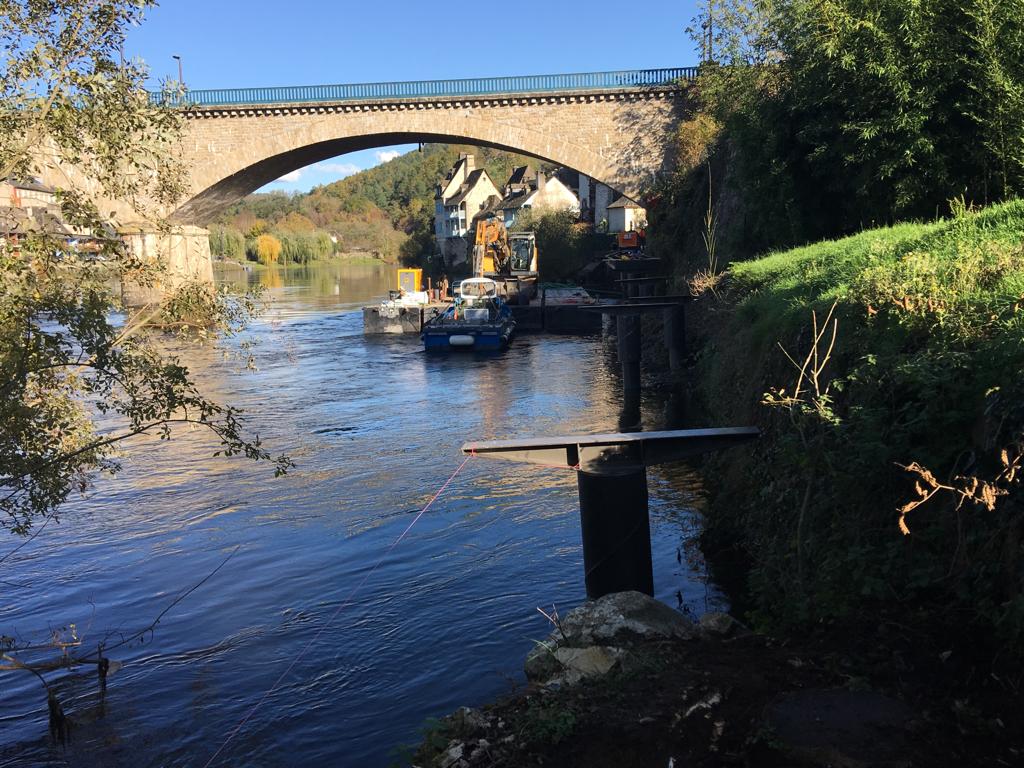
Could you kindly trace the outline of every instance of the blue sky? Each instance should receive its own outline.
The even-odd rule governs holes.
[[[602,0],[573,3],[531,0],[508,3],[458,5],[408,0],[378,0],[368,3],[303,0],[164,0],[140,27],[130,32],[125,54],[145,59],[155,80],[178,76],[173,54],[181,55],[185,82],[191,89],[411,80],[689,66],[697,61],[686,31],[699,0],[648,0],[642,3]],[[377,164],[416,146],[402,146],[352,153],[297,171],[267,188],[304,191]]]

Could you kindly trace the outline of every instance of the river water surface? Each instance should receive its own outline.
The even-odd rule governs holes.
[[[0,588],[0,632],[36,642],[73,622],[85,646],[145,627],[176,597],[236,552],[217,574],[167,614],[146,640],[110,653],[123,664],[101,696],[94,671],[52,678],[66,711],[76,723],[67,746],[56,745],[48,735],[45,692],[28,673],[0,672],[0,766],[204,766],[244,720],[214,765],[402,765],[395,747],[415,741],[425,719],[492,699],[522,682],[522,659],[551,628],[536,608],[565,612],[585,599],[575,477],[572,472],[474,458],[400,544],[388,549],[463,460],[458,447],[467,440],[616,430],[621,404],[612,343],[599,337],[522,336],[502,356],[426,356],[415,336],[363,337],[360,306],[385,294],[394,270],[373,266],[321,266],[262,272],[272,306],[251,328],[258,371],[246,371],[232,343],[180,352],[209,396],[246,409],[250,424],[272,451],[288,452],[298,465],[288,476],[275,480],[269,467],[234,458],[210,458],[215,447],[202,432],[180,432],[169,442],[144,439],[133,446],[117,479],[101,479],[86,498],[70,501],[60,519],[4,563]],[[683,468],[653,470],[649,478],[656,596],[698,614],[723,602],[689,554],[696,534],[695,478]],[[659,428],[660,405],[652,398],[643,411],[645,429]],[[0,558],[20,542],[0,539]],[[222,279],[246,280],[240,270]]]

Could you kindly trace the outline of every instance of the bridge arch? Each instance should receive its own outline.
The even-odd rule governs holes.
[[[181,224],[202,225],[242,197],[293,170],[349,152],[397,144],[447,142],[491,147],[531,156],[576,170],[629,196],[637,198],[658,173],[671,167],[671,137],[685,110],[682,95],[677,89],[642,89],[633,92],[501,97],[481,99],[446,99],[327,104],[208,107],[190,110],[183,150],[190,172],[190,195],[171,217]]]

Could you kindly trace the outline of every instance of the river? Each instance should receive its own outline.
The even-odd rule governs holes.
[[[0,631],[33,641],[73,622],[86,647],[114,631],[127,634],[149,624],[169,603],[235,553],[211,579],[167,613],[146,639],[110,654],[122,666],[101,696],[94,669],[56,679],[55,688],[75,726],[65,747],[48,736],[45,692],[29,673],[0,672],[0,766],[203,766],[245,719],[214,764],[378,766],[397,761],[396,747],[415,741],[425,719],[493,699],[522,682],[522,659],[552,629],[537,607],[565,612],[585,599],[574,472],[472,459],[403,541],[388,549],[463,460],[458,447],[466,440],[616,430],[621,403],[611,341],[597,337],[521,336],[507,353],[490,357],[425,355],[415,336],[364,337],[359,307],[385,294],[394,271],[380,266],[327,264],[249,275],[268,286],[269,309],[240,339],[180,352],[208,395],[246,409],[249,423],[271,450],[289,452],[298,467],[276,480],[269,467],[236,458],[211,458],[215,447],[202,432],[180,432],[169,442],[143,438],[130,449],[119,477],[101,479],[86,497],[70,500],[60,519],[3,564]],[[695,475],[678,466],[649,473],[656,596],[698,614],[723,602],[693,555],[699,488]],[[661,408],[655,396],[645,398],[644,428],[659,428]],[[245,370],[240,343],[251,339],[258,370]],[[0,539],[0,558],[20,542]],[[241,270],[220,277],[244,282]]]

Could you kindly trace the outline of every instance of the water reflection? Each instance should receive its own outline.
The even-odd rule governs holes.
[[[101,699],[94,671],[58,683],[67,712],[79,725],[65,750],[50,745],[40,687],[27,675],[4,678],[0,765],[168,766],[201,764],[308,643],[314,644],[226,751],[224,764],[383,765],[393,745],[414,739],[423,719],[503,694],[534,639],[549,631],[536,606],[570,607],[584,598],[575,474],[569,471],[482,460],[471,462],[326,631],[316,634],[462,459],[458,448],[468,439],[614,430],[621,415],[615,360],[602,338],[525,337],[498,357],[426,356],[413,336],[366,338],[356,308],[385,294],[394,272],[376,265],[320,265],[229,275],[225,279],[272,284],[270,313],[252,328],[260,370],[248,373],[216,348],[184,348],[183,357],[209,395],[246,408],[253,427],[272,448],[290,453],[300,465],[292,475],[274,482],[264,467],[209,457],[214,448],[203,432],[179,432],[170,444],[144,438],[135,445],[121,477],[70,505],[62,521],[5,564],[5,580],[32,585],[28,590],[4,588],[0,602],[0,624],[34,638],[74,620],[93,641],[109,629],[133,630],[148,623],[173,597],[211,571],[238,545],[240,551],[214,580],[163,618],[153,640],[121,650],[124,666]],[[694,561],[679,557],[696,535],[693,479],[677,468],[659,467],[649,473],[656,591],[673,605],[677,594],[696,612],[721,600]],[[645,398],[642,415],[647,429],[657,428],[661,404]]]
[[[394,266],[376,262],[337,262],[262,266],[250,263],[243,265],[233,262],[218,264],[215,271],[218,281],[231,285],[239,291],[250,285],[259,285],[281,298],[300,295],[305,309],[351,306],[355,304],[372,303],[383,296],[394,281]]]

